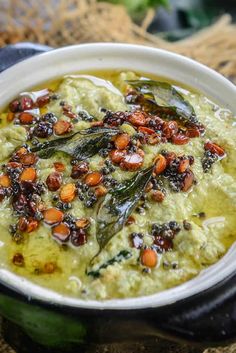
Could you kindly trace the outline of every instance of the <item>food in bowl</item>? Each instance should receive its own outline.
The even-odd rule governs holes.
[[[1,125],[0,134],[1,146],[0,205],[1,245],[0,249],[1,265],[41,285],[65,294],[86,299],[104,299],[134,297],[148,295],[173,287],[190,279],[222,257],[235,240],[236,180],[235,158],[236,138],[235,120],[231,112],[218,106],[202,94],[176,83],[132,72],[111,72],[107,71],[66,76],[61,79],[30,91],[21,93],[1,114]]]

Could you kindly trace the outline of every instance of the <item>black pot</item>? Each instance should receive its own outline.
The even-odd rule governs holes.
[[[0,288],[0,313],[4,319],[3,324],[3,331],[5,339],[20,353],[60,353],[85,352],[89,344],[132,342],[150,339],[161,336],[173,340],[182,341],[194,344],[198,344],[203,347],[215,345],[222,345],[234,341],[236,337],[236,274],[232,273],[231,275],[212,287],[195,295],[190,296],[164,306],[156,306],[151,302],[144,308],[109,309],[76,307],[61,303],[56,305],[55,302],[37,299],[1,283]],[[33,45],[20,45],[16,47],[12,46],[0,50],[0,61],[2,70],[25,57],[50,49]]]
[[[218,345],[222,345],[232,342],[236,339],[236,275],[233,275],[211,289],[181,301],[162,307],[131,310],[115,310],[83,309],[43,302],[26,296],[1,285],[0,300],[0,313],[5,319],[3,323],[3,331],[5,339],[20,353],[60,353],[85,352],[89,345],[94,344],[124,343],[151,340],[157,337],[161,337],[182,342],[186,342],[204,347]]]

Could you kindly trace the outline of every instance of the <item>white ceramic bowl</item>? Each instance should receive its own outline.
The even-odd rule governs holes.
[[[89,44],[67,47],[51,51],[26,60],[0,74],[0,106],[3,107],[19,93],[31,87],[67,74],[83,71],[109,69],[122,69],[133,70],[164,77],[186,84],[200,91],[218,104],[227,108],[236,114],[236,87],[221,75],[210,69],[194,61],[179,55],[162,50],[141,46],[125,44],[97,43],[99,44]],[[75,307],[105,309],[128,309],[158,307],[170,304],[205,290],[219,282],[236,270],[235,247],[233,246],[223,258],[217,263],[201,273],[196,278],[176,287],[151,296],[128,299],[108,300],[103,302],[70,298],[40,287],[4,269],[0,269],[0,281],[30,297],[38,298],[42,300]]]

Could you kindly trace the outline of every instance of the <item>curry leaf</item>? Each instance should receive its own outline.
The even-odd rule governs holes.
[[[138,93],[142,94],[146,103],[149,102],[151,103],[145,105],[149,107],[151,113],[156,113],[160,111],[174,113],[178,116],[179,119],[192,124],[197,124],[199,123],[194,110],[191,104],[187,101],[184,98],[173,86],[166,82],[155,81],[151,80],[129,80],[128,83],[138,91]]]
[[[132,254],[130,251],[126,250],[121,250],[117,255],[110,259],[106,262],[101,265],[97,270],[86,271],[86,274],[95,278],[99,278],[100,276],[100,272],[102,269],[106,269],[107,267],[115,264],[116,263],[120,263],[121,261],[129,259],[132,255]]]
[[[130,179],[123,182],[117,187],[109,192],[105,197],[98,209],[96,222],[97,221],[96,235],[100,250],[101,251],[106,245],[113,236],[121,230],[125,223],[128,217],[134,209],[143,193],[146,186],[150,179],[152,175],[153,170],[153,166],[152,166],[140,171],[136,174]]]
[[[106,147],[112,136],[116,135],[120,130],[113,128],[94,127],[88,129],[79,131],[69,136],[49,141],[32,148],[32,152],[37,152],[38,156],[43,159],[50,158],[54,153],[59,152],[63,152],[71,156],[76,159],[80,160],[84,160],[95,155],[101,149]]]

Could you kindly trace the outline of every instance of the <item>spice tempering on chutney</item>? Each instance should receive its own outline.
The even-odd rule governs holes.
[[[222,257],[235,240],[236,180],[236,132],[233,115],[226,109],[219,107],[201,94],[175,83],[153,77],[145,77],[133,72],[107,72],[67,76],[58,81],[18,95],[1,114],[0,140],[2,148],[0,152],[1,167],[0,186],[1,266],[19,274],[38,284],[62,293],[80,298],[101,300],[149,295],[180,284],[190,279]]]

